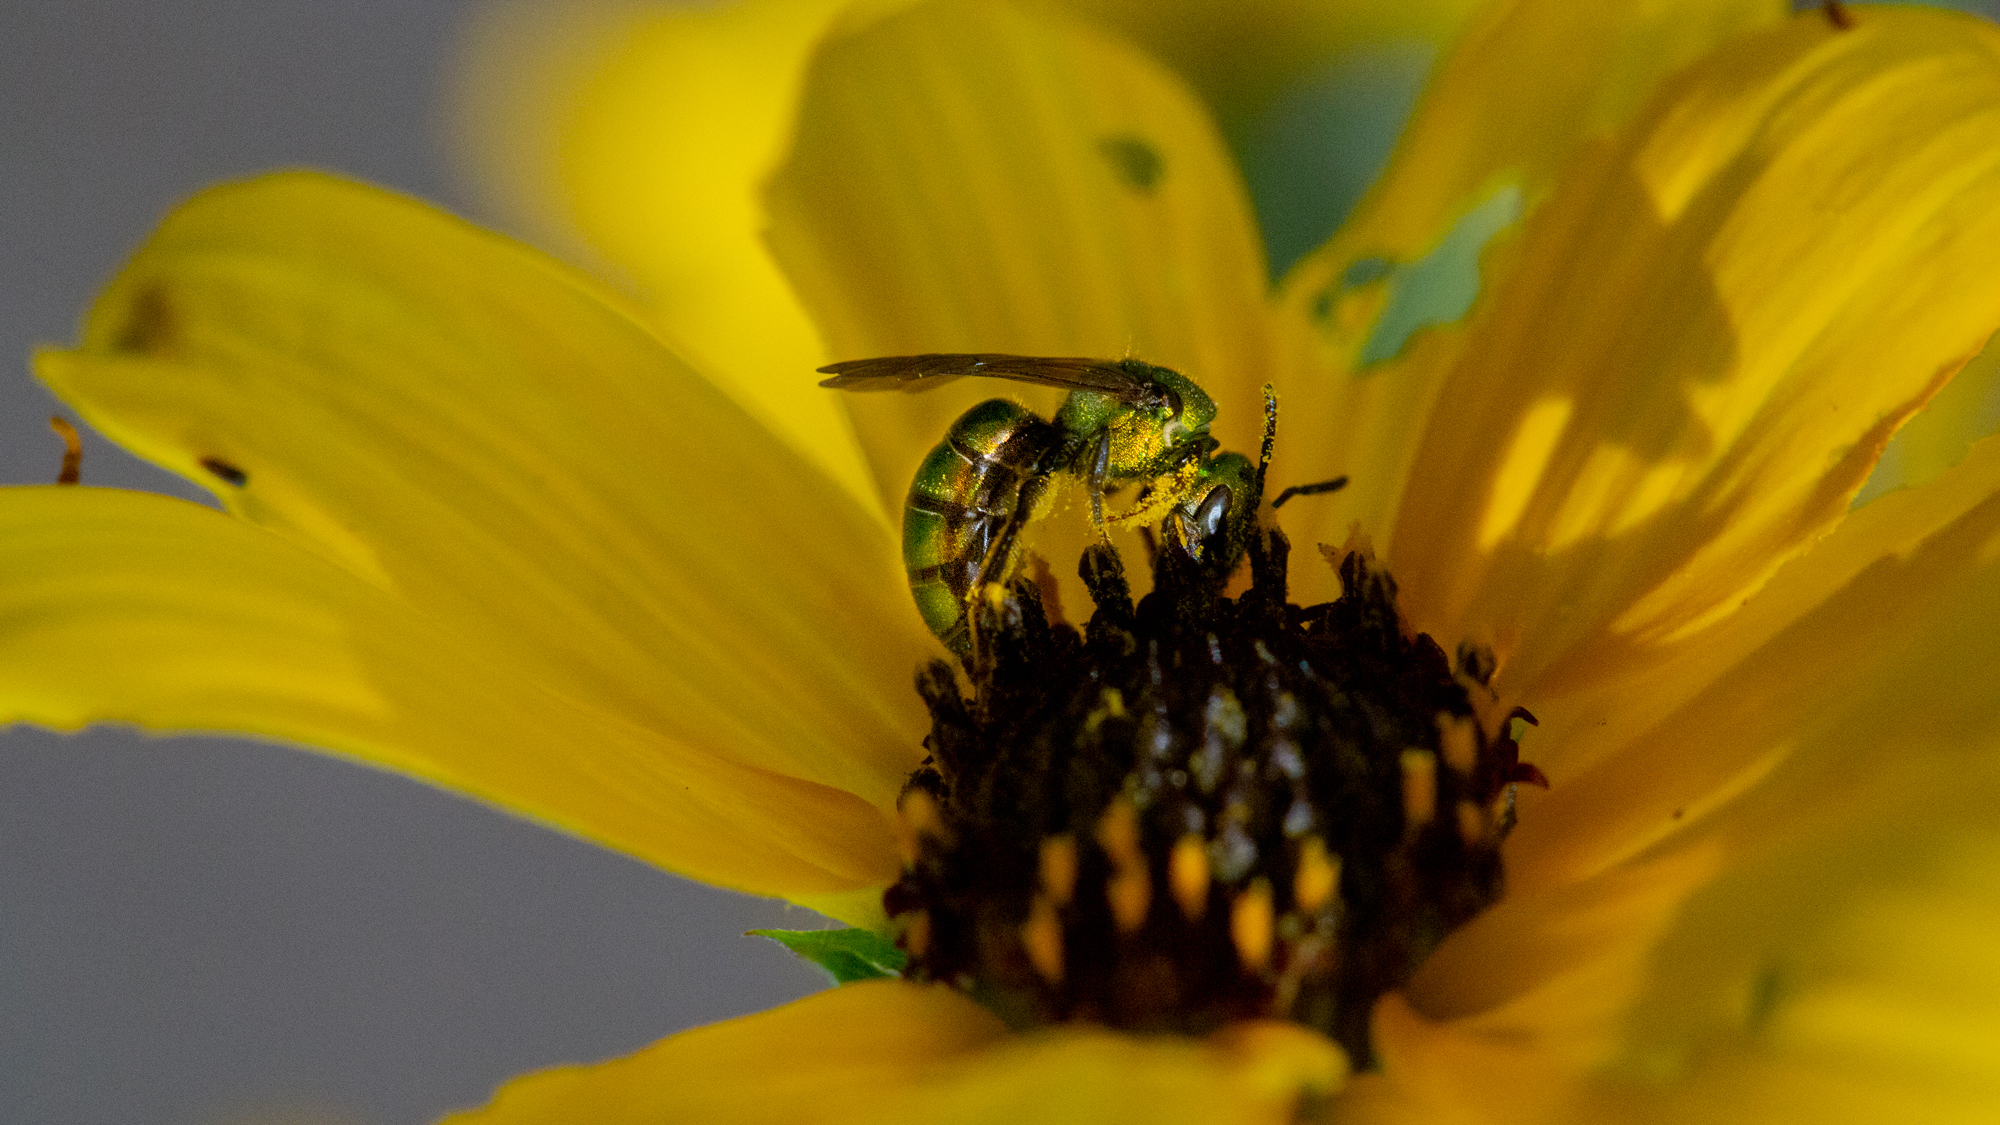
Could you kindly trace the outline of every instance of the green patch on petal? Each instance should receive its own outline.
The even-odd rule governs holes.
[[[826,970],[838,985],[867,980],[898,977],[907,961],[906,955],[883,936],[871,930],[856,928],[798,931],[774,929],[748,930],[749,935],[768,938],[781,944],[794,953]]]
[[[1364,370],[1397,356],[1413,334],[1427,327],[1457,322],[1469,311],[1480,289],[1480,257],[1490,241],[1520,219],[1523,203],[1520,187],[1510,184],[1501,186],[1458,220],[1438,246],[1424,257],[1405,266],[1388,266],[1385,277],[1388,290],[1386,303],[1359,355],[1359,366]],[[1353,277],[1356,268],[1350,267],[1345,277]],[[1380,259],[1365,259],[1359,266]]]

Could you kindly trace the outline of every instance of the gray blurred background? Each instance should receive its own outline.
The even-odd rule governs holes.
[[[764,1008],[821,986],[820,974],[746,928],[824,924],[809,914],[699,886],[393,776],[269,746],[205,739],[154,740],[106,729],[71,738],[18,728],[0,735],[0,1122],[23,1125],[282,1120],[400,1125],[483,1100],[498,1082],[525,1069],[621,1054],[674,1030]],[[468,209],[439,143],[436,111],[449,38],[474,3],[464,0],[4,0],[0,19],[0,482],[51,482],[61,450],[45,421],[57,406],[27,375],[25,356],[35,342],[68,342],[85,303],[169,206],[206,184],[280,165],[310,165],[348,173]],[[87,437],[85,481],[198,496],[198,492]]]

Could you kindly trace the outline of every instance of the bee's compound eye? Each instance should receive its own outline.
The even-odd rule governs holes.
[[[1216,485],[1203,500],[1194,513],[1194,520],[1204,540],[1215,538],[1222,533],[1228,514],[1231,498],[1228,486]]]

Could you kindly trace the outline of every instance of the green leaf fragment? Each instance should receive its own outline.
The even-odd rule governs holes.
[[[884,936],[867,929],[849,928],[799,931],[772,929],[753,929],[747,934],[765,937],[780,943],[797,955],[818,965],[832,976],[836,984],[899,976],[907,961],[906,955]]]

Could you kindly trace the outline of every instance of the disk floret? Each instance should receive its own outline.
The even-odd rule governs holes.
[[[1222,577],[1170,550],[1157,553],[1154,591],[1134,607],[1117,553],[1099,545],[1081,563],[1096,610],[1082,631],[1048,620],[1037,585],[1019,581],[979,606],[977,653],[958,670],[938,661],[918,675],[931,714],[930,755],[901,798],[906,871],[885,897],[916,978],[948,982],[974,995],[1017,1027],[1078,1020],[1129,1029],[1199,1034],[1241,1018],[1289,1018],[1328,1033],[1365,1066],[1368,1012],[1377,996],[1404,983],[1442,938],[1500,896],[1500,843],[1512,821],[1512,782],[1540,778],[1524,763],[1486,685],[1492,660],[1469,648],[1454,663],[1428,635],[1405,635],[1389,576],[1358,552],[1341,558],[1342,597],[1304,609],[1286,601],[1287,543],[1273,531],[1250,546],[1253,583],[1239,598],[1222,596]]]

